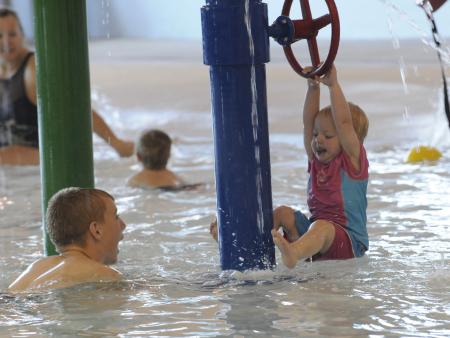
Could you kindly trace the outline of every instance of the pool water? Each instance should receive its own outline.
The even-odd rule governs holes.
[[[444,157],[436,163],[406,164],[405,159],[409,150],[426,135],[437,134],[421,127],[432,125],[423,112],[405,120],[399,108],[397,120],[381,113],[402,105],[397,99],[403,95],[401,84],[394,87],[386,80],[381,87],[377,79],[355,81],[350,75],[343,82],[344,91],[368,111],[371,127],[366,145],[370,164],[370,181],[368,191],[368,223],[370,249],[365,257],[346,261],[302,262],[291,271],[283,267],[277,250],[278,265],[274,271],[221,272],[217,245],[209,236],[209,224],[215,213],[214,156],[210,111],[188,111],[140,109],[123,109],[109,120],[121,135],[132,137],[144,126],[165,129],[174,139],[170,168],[191,183],[204,182],[197,190],[179,192],[137,189],[125,186],[126,180],[140,168],[134,158],[119,159],[107,145],[95,137],[95,166],[96,186],[113,193],[121,216],[127,224],[117,266],[126,276],[123,282],[79,285],[71,288],[17,296],[6,293],[7,286],[28,264],[42,255],[42,242],[39,167],[5,167],[0,170],[0,263],[2,277],[0,283],[0,336],[28,337],[68,336],[167,337],[352,337],[450,337],[450,200],[448,196],[450,172],[450,144],[443,141],[438,146]],[[269,106],[273,201],[274,206],[286,204],[305,210],[307,174],[306,156],[303,150],[299,109],[302,98],[296,97],[298,105],[290,111]],[[417,108],[415,92],[432,97],[429,83],[410,83],[408,105]],[[272,75],[269,70],[269,90],[281,89],[270,80]],[[377,98],[366,93],[376,91]],[[431,99],[422,104],[432,106]]]
[[[96,152],[104,153],[96,168],[97,186],[111,191],[116,198],[120,213],[128,225],[120,250],[120,261],[116,267],[125,273],[126,281],[114,284],[94,284],[24,296],[1,295],[0,336],[92,335],[121,336],[293,336],[449,336],[450,273],[449,269],[450,239],[449,227],[450,209],[446,188],[450,174],[449,149],[445,150],[443,160],[437,164],[411,165],[403,163],[407,147],[385,146],[369,150],[370,172],[368,223],[371,245],[367,257],[347,261],[302,263],[292,270],[279,266],[273,271],[240,273],[220,272],[217,244],[209,237],[208,225],[214,214],[215,200],[213,169],[213,149],[209,137],[181,136],[174,145],[172,169],[191,182],[206,182],[194,191],[169,192],[135,189],[120,185],[136,167],[133,159],[118,159],[101,143]],[[2,289],[28,264],[41,255],[39,168],[5,168],[2,172],[2,214],[8,214],[7,219],[2,219],[1,243]],[[276,204],[287,203],[305,209],[306,166],[298,135],[275,135],[272,139],[274,200]],[[203,123],[204,129],[209,127],[207,118]]]

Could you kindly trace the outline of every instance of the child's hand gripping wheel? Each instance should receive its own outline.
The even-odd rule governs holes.
[[[288,61],[294,70],[300,75],[307,78],[311,78],[325,74],[331,67],[336,56],[339,44],[340,33],[339,18],[336,6],[333,0],[325,0],[329,13],[316,19],[312,18],[310,6],[308,0],[299,0],[303,16],[303,20],[291,20],[289,16],[293,0],[285,0],[282,11],[282,15],[269,28],[269,35],[275,38],[275,40],[283,46],[284,52]],[[291,44],[302,39],[306,39],[308,44],[309,51],[312,63],[312,70],[307,71],[298,62],[291,48]],[[321,62],[316,38],[319,30],[331,24],[331,40],[328,54],[324,62]]]

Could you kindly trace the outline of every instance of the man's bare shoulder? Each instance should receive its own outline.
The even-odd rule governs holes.
[[[91,260],[83,265],[81,265],[78,271],[87,276],[92,276],[96,280],[100,281],[107,280],[116,280],[121,278],[122,274],[117,270],[107,265]],[[77,270],[75,269],[76,263],[73,270],[71,269],[72,272]]]
[[[29,265],[17,278],[8,288],[8,290],[13,292],[20,291],[27,289],[33,282],[37,278],[48,271],[48,270],[53,268],[62,262],[62,256],[51,256],[39,259]]]
[[[10,285],[9,291],[16,292],[69,287],[78,284],[90,282],[109,281],[121,280],[122,274],[115,269],[88,258],[76,257],[64,258],[60,256],[42,258],[35,262]]]
[[[44,273],[35,280],[36,287],[41,286],[52,285],[51,288],[59,288],[71,286],[82,283],[106,281],[113,281],[121,278],[121,273],[115,269],[87,257],[74,256],[74,257],[65,258],[58,264],[53,267],[48,266],[47,272]]]

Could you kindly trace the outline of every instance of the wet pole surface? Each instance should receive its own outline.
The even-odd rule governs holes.
[[[204,63],[210,66],[211,93],[215,152],[215,172],[217,199],[217,212],[219,231],[219,242],[222,270],[268,269],[275,265],[275,255],[271,232],[273,220],[267,109],[265,62],[269,62],[269,53],[267,5],[258,0],[243,0],[214,1],[210,0],[201,10],[203,39],[203,51]]]
[[[38,106],[39,132],[43,222],[45,225],[45,213],[49,199],[60,189],[71,186],[86,187],[94,187],[90,90],[86,14],[85,0],[36,0],[34,4],[36,41],[36,63]],[[45,249],[46,256],[57,254],[44,225]]]

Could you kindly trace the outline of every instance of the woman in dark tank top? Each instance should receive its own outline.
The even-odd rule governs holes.
[[[33,53],[28,52],[19,68],[13,76],[7,79],[4,78],[0,79],[0,147],[14,144],[19,145],[33,147],[38,148],[37,106],[28,98],[25,88],[24,79],[25,68],[27,64],[33,56]]]
[[[14,11],[6,8],[0,8],[0,164],[37,164],[39,160],[38,147],[38,122],[36,102],[35,54],[25,47],[23,30],[19,19]],[[93,116],[93,128],[96,134],[112,146],[120,156],[131,156],[134,152],[134,143],[118,138],[105,122],[96,112],[92,110]]]
[[[39,163],[38,142],[37,117],[35,81],[35,73],[34,56],[25,46],[22,26],[15,12],[3,7],[0,11],[0,164],[35,164]]]
[[[11,145],[18,145],[38,148],[37,111],[35,101],[35,97],[31,97],[34,93],[28,93],[25,84],[25,71],[32,72],[34,77],[34,55],[25,47],[22,27],[14,11],[6,9],[0,9],[0,59],[1,63],[0,84],[0,147]],[[28,67],[29,62],[33,67]]]

